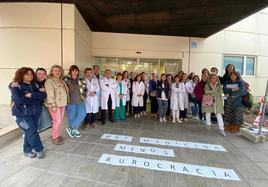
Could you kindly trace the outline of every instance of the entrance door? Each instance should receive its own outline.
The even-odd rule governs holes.
[[[182,66],[182,60],[180,59],[160,59],[138,58],[127,58],[105,57],[94,57],[93,61],[94,65],[99,65],[101,68],[101,73],[103,74],[105,69],[111,69],[114,75],[118,72],[122,72],[126,70],[130,73],[137,74],[137,73],[146,72],[149,78],[151,77],[151,73],[155,72],[159,75],[162,73],[170,74],[174,75],[178,73],[181,70]]]

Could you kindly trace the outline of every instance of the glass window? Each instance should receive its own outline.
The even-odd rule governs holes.
[[[106,68],[107,69],[111,69],[114,76],[117,72],[122,72],[126,70],[131,74],[135,75],[135,74],[143,72],[146,72],[149,79],[151,77],[151,73],[155,72],[155,73],[159,74],[164,73],[169,73],[173,75],[177,74],[181,69],[182,67],[182,60],[180,59],[163,59],[141,58],[126,58],[106,57],[93,57],[93,65],[99,65],[101,68],[101,74],[103,74]]]
[[[245,75],[250,76],[254,76],[255,66],[255,58],[253,57],[247,57],[246,60],[246,70]]]
[[[243,60],[244,62],[244,57],[234,56],[225,56],[224,59],[224,68],[229,64],[233,64],[235,67],[236,71],[238,71],[242,76],[243,74],[244,64]]]
[[[255,57],[243,56],[224,56],[224,69],[229,64],[233,64],[235,67],[236,71],[237,71],[243,76],[254,76],[255,68]],[[224,70],[223,72],[225,72]]]

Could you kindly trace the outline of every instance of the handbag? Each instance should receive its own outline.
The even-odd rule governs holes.
[[[50,114],[47,108],[43,106],[42,105],[42,109],[38,123],[38,130],[40,131],[50,128],[52,125],[52,119]]]
[[[213,104],[213,96],[209,95],[203,95],[202,104],[204,106],[212,106]]]

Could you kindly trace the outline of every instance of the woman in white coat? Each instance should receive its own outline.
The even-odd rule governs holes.
[[[117,88],[116,86],[115,93],[115,104],[116,106],[114,114],[115,120],[116,121],[120,121],[118,120],[124,121],[126,117],[125,107],[126,105],[128,89],[127,85],[123,79],[122,81],[123,75],[124,74],[118,73],[117,72],[116,78]]]
[[[174,78],[175,82],[173,84],[172,82],[171,89],[170,108],[172,112],[173,122],[174,123],[176,123],[176,120],[178,123],[182,123],[182,121],[180,119],[180,102],[179,104],[180,99],[179,95],[180,95],[179,78],[179,77],[177,74]]]
[[[189,96],[188,98],[189,90],[187,88],[186,84],[187,78],[187,74],[183,74],[181,81],[179,85],[180,90],[179,95],[180,111],[180,119],[181,121],[185,120],[183,121],[188,121],[187,116],[187,111],[189,104]]]
[[[132,104],[134,112],[134,116],[135,118],[139,118],[141,117],[140,113],[142,112],[144,103],[143,98],[143,96],[145,92],[145,86],[142,80],[141,81],[141,76],[139,73],[135,78],[132,87],[133,94],[132,99]]]
[[[85,75],[86,85],[88,92],[87,91],[86,106],[86,110],[87,114],[84,121],[85,123],[84,128],[87,128],[90,124],[94,129],[96,126],[96,114],[98,113],[99,109],[99,101],[100,89],[98,81],[99,80],[93,77],[93,72],[91,68],[86,68],[85,71]]]
[[[112,73],[110,69],[106,69],[105,72],[105,76],[100,80],[101,94],[101,115],[102,123],[104,126],[106,119],[106,110],[108,110],[109,121],[114,122],[113,110],[115,109],[115,90],[117,86],[116,82],[112,77],[111,79]]]

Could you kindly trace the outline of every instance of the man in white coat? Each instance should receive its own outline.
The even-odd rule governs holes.
[[[100,80],[101,94],[101,114],[102,124],[105,124],[106,118],[106,110],[108,110],[109,121],[114,122],[114,118],[113,111],[115,108],[115,90],[117,86],[116,81],[112,78],[111,77],[112,73],[110,69],[106,69],[105,72],[105,76]]]
[[[85,71],[85,77],[87,90],[88,90],[86,102],[86,110],[87,114],[85,118],[85,128],[87,128],[90,124],[94,129],[96,126],[96,114],[98,113],[99,109],[99,98],[98,100],[100,93],[100,87],[97,79],[93,77],[93,72],[91,68],[86,68]]]
[[[94,77],[97,81],[100,88],[100,81],[103,77],[100,73],[100,67],[98,65],[94,65],[93,68],[93,79]],[[97,115],[98,120],[102,121],[101,120],[101,91],[99,95],[98,94],[99,104],[99,111]]]

